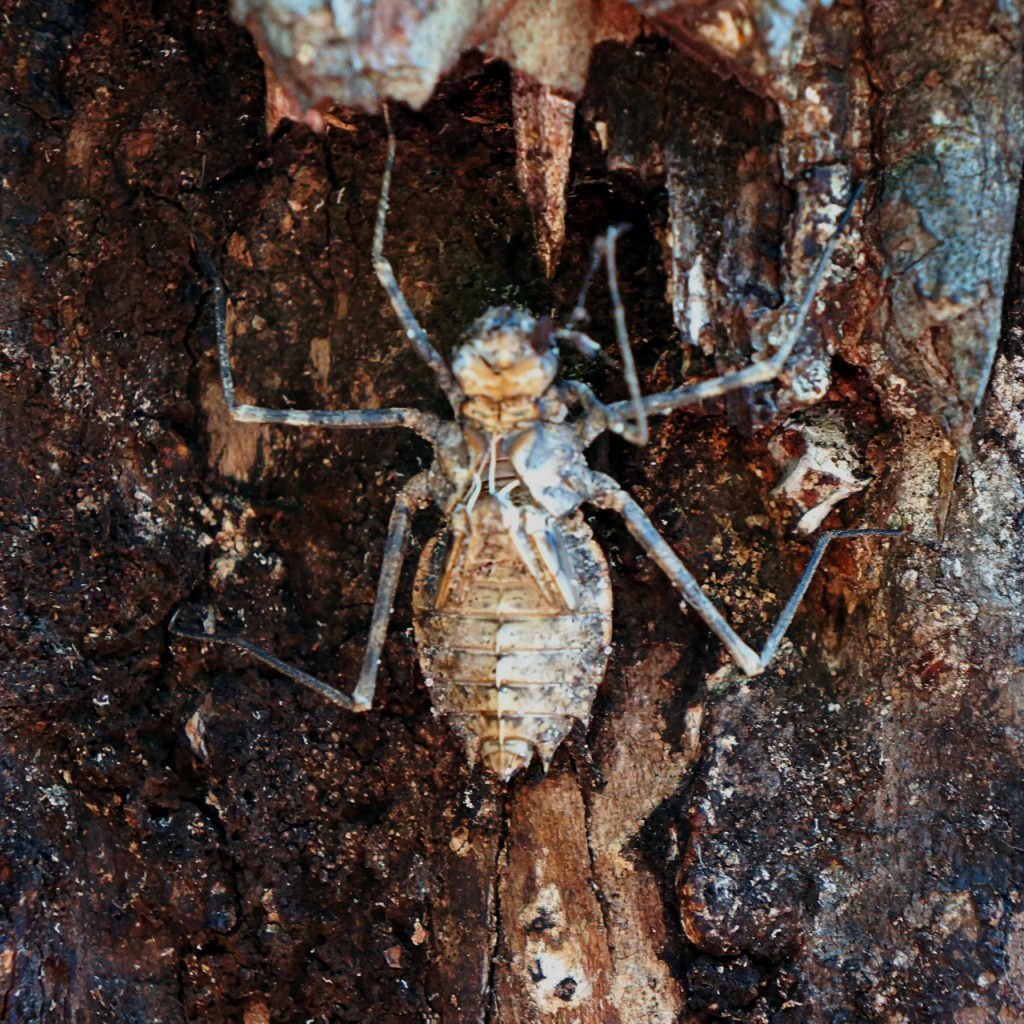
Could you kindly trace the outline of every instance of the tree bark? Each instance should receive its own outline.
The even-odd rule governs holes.
[[[201,236],[228,284],[233,357],[240,398],[301,408],[412,405],[448,413],[394,321],[369,259],[386,136],[379,117],[338,111],[324,136],[294,124],[264,135],[262,69],[251,42],[219,6],[0,3],[0,238],[2,733],[0,740],[0,1019],[15,1022],[686,1022],[1010,1022],[1024,1015],[1022,720],[1024,713],[1024,421],[1024,278],[1013,240],[1021,165],[1021,24],[1017,5],[971,2],[806,6],[780,42],[768,5],[747,4],[751,35],[725,33],[721,5],[633,5],[652,19],[636,42],[599,45],[577,113],[563,261],[550,283],[537,268],[529,211],[516,189],[509,71],[468,53],[420,113],[394,110],[399,145],[386,244],[408,301],[446,355],[475,316],[500,302],[568,314],[586,269],[592,239],[613,222],[633,225],[619,245],[624,302],[646,392],[748,363],[801,287],[855,182],[867,183],[792,368],[780,385],[659,419],[647,449],[599,440],[590,460],[628,488],[744,637],[760,645],[811,551],[787,494],[821,500],[822,475],[781,491],[768,440],[841,435],[864,487],[832,511],[828,526],[901,526],[904,539],[840,541],[830,549],[780,656],[762,677],[744,681],[614,516],[589,515],[612,567],[616,598],[615,649],[588,728],[573,732],[545,777],[536,765],[503,787],[472,764],[430,703],[411,637],[408,563],[371,713],[347,715],[239,654],[170,638],[166,622],[181,602],[346,690],[357,677],[392,497],[430,454],[412,435],[243,426],[227,418],[220,387],[208,290],[189,240]],[[614,400],[626,393],[615,370],[569,355],[564,372]],[[592,330],[612,350],[609,301],[595,289]],[[416,526],[419,546],[440,526],[429,513]]]

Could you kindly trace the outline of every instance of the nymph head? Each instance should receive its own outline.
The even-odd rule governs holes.
[[[539,397],[550,387],[558,371],[558,354],[552,338],[552,325],[549,316],[538,320],[522,310],[508,305],[490,309],[469,328],[454,356],[452,370],[459,384],[468,397],[481,397],[496,401],[527,397]]]

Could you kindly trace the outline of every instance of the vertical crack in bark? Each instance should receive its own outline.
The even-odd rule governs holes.
[[[575,776],[579,787],[584,810],[584,829],[589,861],[589,874],[592,889],[600,911],[609,958],[613,956],[611,937],[613,933],[608,904],[608,899],[600,880],[597,855],[594,846],[594,838],[592,833],[593,811],[590,786],[584,784],[576,771]]]
[[[503,937],[501,890],[503,875],[502,865],[507,863],[506,853],[510,835],[509,818],[509,791],[507,786],[501,786],[500,807],[500,828],[499,839],[495,846],[495,855],[491,886],[492,902],[490,917],[492,928],[486,987],[484,993],[488,1000],[485,1010],[484,1024],[494,1024],[500,1019],[496,981],[496,969],[498,953]]]

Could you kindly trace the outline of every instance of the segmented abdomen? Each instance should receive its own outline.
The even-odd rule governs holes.
[[[612,596],[606,559],[581,516],[549,522],[550,528],[558,531],[566,567],[573,584],[576,608],[570,609],[554,584],[538,580],[527,566],[503,522],[498,501],[484,495],[469,515],[469,531],[453,553],[454,535],[444,535],[429,542],[420,560],[412,599],[421,666],[432,690],[435,711],[449,717],[454,731],[464,739],[471,759],[481,758],[491,771],[506,780],[537,752],[546,768],[575,718],[587,724],[595,694],[605,671],[611,635]]]

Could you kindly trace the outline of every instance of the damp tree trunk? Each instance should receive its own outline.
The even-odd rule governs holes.
[[[828,236],[854,183],[866,186],[795,361],[779,385],[658,419],[648,448],[598,441],[590,460],[629,489],[744,637],[759,646],[811,551],[795,523],[848,476],[827,526],[901,526],[904,539],[842,542],[830,550],[779,658],[760,679],[743,680],[613,515],[587,513],[613,568],[615,645],[589,728],[577,727],[544,777],[535,765],[504,788],[469,763],[443,720],[433,717],[411,634],[408,560],[371,713],[353,717],[236,653],[169,638],[167,620],[182,602],[344,689],[358,674],[392,498],[429,452],[405,432],[333,433],[234,424],[226,416],[217,371],[209,289],[192,255],[190,233],[201,235],[226,281],[239,394],[267,405],[334,408],[414,404],[445,414],[443,399],[405,344],[374,275],[369,252],[386,137],[380,116],[348,108],[326,113],[324,134],[288,121],[265,133],[263,68],[249,36],[216,4],[0,3],[0,423],[2,726],[0,761],[0,1018],[13,1022],[615,1022],[1010,1022],[1024,1017],[1024,634],[1024,290],[1014,234],[1021,163],[1021,8],[994,0],[806,5],[633,4],[633,30],[596,45],[576,104],[562,256],[550,281],[539,271],[530,208],[517,188],[511,97],[519,73],[467,46],[421,111],[394,107],[399,146],[386,246],[409,302],[444,352],[485,307],[511,301],[540,313],[571,310],[594,237],[612,222],[633,225],[620,244],[623,297],[646,391],[749,363]],[[614,369],[569,355],[565,372],[617,400],[625,389]],[[613,350],[607,293],[596,288],[591,331]],[[441,524],[427,513],[416,524],[416,550]]]

